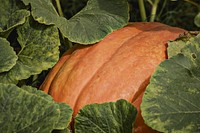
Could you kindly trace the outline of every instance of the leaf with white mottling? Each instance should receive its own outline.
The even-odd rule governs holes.
[[[36,22],[31,19],[27,19],[29,20],[22,26],[17,28],[18,37],[18,41],[21,46],[21,49],[17,55],[18,59],[16,63],[12,68],[10,71],[4,73],[0,73],[0,83],[16,83],[20,80],[29,78],[32,75],[41,73],[44,70],[46,70],[50,68],[58,61],[59,57],[59,44],[60,46],[59,34],[57,28],[53,26],[50,26],[42,25]]]
[[[55,102],[51,99],[46,97],[50,97],[42,91],[40,91],[35,88],[29,86],[25,86],[21,88],[20,88],[13,84],[4,84],[0,83],[0,127],[1,131],[21,133],[27,133],[31,132],[38,133],[49,133],[58,128],[63,128],[63,129],[69,126],[69,122],[72,115],[72,110],[68,105],[64,104],[63,103],[61,108],[60,103]],[[59,120],[62,119],[62,121]]]

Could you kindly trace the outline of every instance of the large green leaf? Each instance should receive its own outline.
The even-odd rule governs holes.
[[[35,1],[29,0],[24,0],[22,1],[26,4],[30,3],[32,8],[32,14],[35,20],[36,20],[41,23],[48,24],[54,24],[58,27],[65,37],[69,39],[70,41],[75,42],[82,44],[91,44],[99,41],[103,39],[106,35],[110,33],[114,30],[121,28],[126,25],[127,25],[129,18],[129,13],[128,2],[125,0],[89,0],[86,7],[84,8],[78,13],[74,16],[68,20],[63,17],[60,17],[57,13],[51,2],[48,0],[42,0],[44,1],[36,0]]]
[[[20,88],[13,84],[4,84],[0,83],[0,127],[1,131],[5,131],[7,133],[15,132],[18,133],[27,133],[31,132],[38,133],[51,133],[52,130],[57,128],[56,124],[57,125],[61,125],[65,126],[61,128],[65,128],[69,125],[69,121],[70,119],[72,114],[72,110],[68,105],[64,104],[62,104],[63,108],[65,108],[64,112],[63,111],[58,103],[54,102],[51,98],[46,98],[50,96],[45,96],[43,95],[48,95],[43,92],[29,86],[26,86],[22,88]],[[66,117],[62,117],[65,116],[60,114],[64,113]],[[62,119],[62,121],[59,121],[59,119]],[[61,123],[57,123],[59,122],[63,122]]]
[[[85,44],[89,44],[97,42],[103,39],[106,35],[110,33],[114,30],[118,29],[126,25],[127,25],[129,18],[128,8],[128,4],[126,0],[89,0],[86,7],[84,8],[78,13],[70,19],[65,28],[63,25],[59,26],[59,27],[61,31],[70,41]]]
[[[87,105],[81,109],[75,119],[75,132],[78,133],[132,133],[133,123],[135,122],[136,114],[137,116],[137,111],[135,107],[130,103],[124,100],[118,100],[117,102],[113,102],[100,104],[95,104]]]
[[[58,60],[59,58],[59,47],[60,43],[59,38],[59,34],[57,28],[53,26],[48,26],[42,25],[36,22],[31,19],[30,18],[24,25],[17,28],[18,37],[18,41],[21,46],[21,51],[19,51],[18,55],[18,59],[15,66],[9,71],[5,73],[0,73],[0,83],[17,83],[19,80],[26,79],[32,75],[37,74],[38,74],[42,71],[52,67]]]
[[[30,12],[27,10],[22,8],[23,5],[22,4],[20,0],[0,0],[0,17],[1,15],[0,20],[0,35],[1,35],[17,26],[22,24],[25,23],[26,18],[30,15]]]
[[[0,52],[1,50],[0,55],[0,73],[3,72],[10,70],[16,63],[16,61],[18,58],[15,52],[11,46],[10,46],[9,42],[5,39],[0,37]]]
[[[157,68],[150,81],[150,83],[145,92],[141,106],[142,115],[146,123],[152,128],[162,132],[183,133],[200,133],[200,103],[199,105],[200,97],[200,34],[196,37],[192,38],[186,42],[186,46],[181,50],[181,52],[175,55],[161,63]]]
[[[71,108],[64,103],[55,103],[53,104],[58,104],[59,108],[59,112],[60,112],[58,121],[55,122],[58,122],[54,125],[54,129],[58,130],[62,130],[67,129],[72,118],[72,112],[73,112]],[[37,91],[36,87],[35,89],[31,89],[34,87],[26,86],[22,86],[23,89],[28,92],[32,94],[36,94],[34,95],[39,96],[45,100],[53,101],[52,100],[54,99],[49,95],[48,95],[45,93],[41,93],[41,91]]]

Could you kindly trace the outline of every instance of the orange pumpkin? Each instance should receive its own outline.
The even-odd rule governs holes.
[[[135,22],[137,23],[131,23],[125,27],[114,32],[108,35],[101,41],[95,45],[81,46],[79,45],[68,51],[62,56],[60,60],[49,73],[41,87],[41,89],[48,93],[58,102],[64,102],[70,105],[74,111],[74,115],[76,115],[80,108],[87,104],[108,102],[120,99],[125,99],[133,103],[137,107],[139,114],[137,117],[134,129],[136,133],[156,132],[144,124],[141,114],[140,105],[143,93],[145,90],[150,78],[156,67],[159,63],[167,58],[166,51],[168,41],[176,39],[181,33],[185,32],[185,30],[154,22],[150,23]]]

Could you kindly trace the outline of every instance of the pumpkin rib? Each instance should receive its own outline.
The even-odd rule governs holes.
[[[56,100],[63,96],[59,95],[53,95],[55,94],[51,92],[54,91],[56,91],[56,93],[59,93],[58,90],[60,91],[60,94],[64,94],[61,92],[65,90],[63,89],[59,89],[62,87],[58,86],[54,86],[57,85],[59,85],[59,82],[67,81],[74,67],[75,66],[80,62],[78,61],[82,59],[89,49],[89,46],[87,46],[79,45],[79,46],[64,63],[55,76],[50,86],[49,91],[50,89],[49,95],[50,93],[53,97],[55,101],[60,102],[60,101]],[[70,64],[66,62],[70,62],[72,64]],[[65,68],[67,67],[68,69]],[[80,58],[81,56],[82,58]],[[70,73],[68,73],[69,71]],[[62,85],[61,83],[60,85]],[[70,66],[72,67],[69,67]]]
[[[61,70],[65,70],[65,67],[69,67],[67,65],[63,65],[62,69],[60,69],[60,70],[56,77],[54,78],[54,82],[51,83],[54,85],[50,87],[52,88],[56,88],[55,84],[57,83],[53,83],[56,82],[58,82],[56,81],[61,79],[58,77],[62,77],[60,76],[65,77],[65,81],[66,83],[69,78],[67,78],[71,76],[71,73],[67,75],[69,76],[67,77],[62,74],[67,72]],[[74,67],[73,67],[73,69],[77,69]],[[78,66],[76,65],[78,64],[74,65],[75,66]],[[64,63],[67,64],[67,63],[68,62]],[[73,72],[73,70],[70,71]],[[81,60],[80,58],[79,60]],[[56,91],[55,89],[54,91]],[[56,97],[55,99],[57,99]],[[86,51],[85,50],[85,52],[86,52]],[[77,60],[77,62],[78,62],[78,61]],[[64,88],[64,87],[63,86],[63,88]],[[50,93],[51,95],[51,92]]]
[[[158,26],[156,25],[152,25],[154,24],[150,25],[144,25],[146,26],[142,25],[141,26],[141,30],[140,28],[139,33],[142,33],[143,31],[153,27],[153,28]],[[93,52],[93,48],[94,50],[97,46],[96,44],[94,47],[93,45],[90,49],[90,50],[84,57],[87,58],[87,56],[86,55],[88,55],[92,53]],[[77,68],[79,67],[78,64],[82,63],[80,59],[79,58],[80,61],[81,62],[73,66],[75,67],[70,71],[73,73],[77,72],[73,70],[79,69]],[[65,82],[66,84],[67,80],[69,80],[70,75],[71,77],[71,72],[68,76],[68,77],[69,78],[65,77]],[[127,40],[128,40],[131,38],[136,36],[137,35],[139,34],[134,34],[136,35],[131,37],[127,39],[126,40],[126,41],[123,41],[124,42],[123,45]],[[78,94],[82,93],[77,91],[76,90],[76,94],[78,97]],[[97,70],[93,72],[95,75],[96,71],[100,68],[97,68]],[[77,100],[75,100],[74,104],[73,104],[74,106]],[[64,83],[62,88],[66,88],[63,86],[65,86]],[[55,89],[57,87],[53,87],[53,86],[51,87]],[[111,58],[106,59],[108,60]],[[61,74],[64,73],[63,71]],[[86,84],[89,82],[84,83]],[[57,79],[61,80],[58,78],[57,78]],[[55,85],[54,82],[53,85]],[[164,24],[159,24],[162,25]],[[65,89],[62,90],[64,91]],[[138,24],[140,24],[139,22]],[[104,41],[106,41],[105,39]],[[102,63],[101,65],[103,65]],[[75,98],[77,99],[79,98]],[[66,63],[67,65],[67,62]],[[56,79],[55,80],[56,82]],[[73,109],[73,106],[72,107]]]
[[[144,81],[140,86],[139,89],[140,90],[143,92],[145,91],[146,87],[149,83],[150,79],[151,76],[150,76],[145,80]],[[130,101],[132,103],[133,103],[140,97],[141,93],[139,92],[140,91],[136,92],[134,96]]]
[[[108,61],[104,62],[105,63],[101,65],[103,66],[101,66],[96,70],[95,75],[91,76],[90,80],[88,81],[86,85],[88,86],[84,86],[82,87],[82,91],[79,92],[78,96],[74,105],[76,106],[74,108],[78,108],[80,107],[77,107],[78,103],[79,102],[83,100],[80,100],[80,97],[85,94],[83,94],[81,93],[88,92],[89,92],[88,89],[89,88],[88,85],[92,81],[97,78],[93,76],[97,75],[99,70],[103,70],[104,64],[108,64],[108,62],[111,62],[113,57],[116,55],[119,55],[118,50],[119,50],[123,47],[124,47],[124,44],[128,45],[127,42],[128,42],[133,38],[137,38],[138,35],[139,37],[141,33],[143,36],[144,32],[148,32],[148,30],[145,30],[146,31],[141,32],[136,35],[132,37],[127,39],[123,44],[123,45],[121,45],[116,51],[115,49],[115,53],[110,57]],[[162,28],[162,27],[166,28],[166,25],[162,25],[164,24],[160,25],[157,25],[157,26],[150,29],[149,30],[150,31],[151,31]],[[133,98],[129,99],[126,100],[132,101]],[[164,56],[163,58],[165,58]],[[151,60],[150,58],[149,60]]]
[[[155,132],[145,124],[141,115],[140,105],[142,96],[149,82],[150,77],[159,63],[167,58],[166,52],[167,42],[169,40],[173,40],[177,38],[179,34],[185,32],[185,30],[154,22],[145,23],[135,22],[119,30],[112,32],[112,34],[107,36],[101,41],[95,45],[91,45],[81,49],[77,49],[64,63],[57,73],[50,86],[50,93],[56,102],[64,102],[70,105],[74,111],[73,117],[75,116],[81,107],[87,104],[107,102],[115,101],[119,99],[125,99],[127,100],[137,107],[139,114],[136,119],[134,127],[135,132],[139,133],[146,132]]]
[[[49,89],[52,82],[58,72],[65,62],[75,50],[78,46],[79,45],[75,45],[74,47],[68,50],[63,54],[59,60],[50,71],[47,76],[43,82],[44,83],[40,86],[40,90],[41,88],[44,92],[48,93],[50,91]]]

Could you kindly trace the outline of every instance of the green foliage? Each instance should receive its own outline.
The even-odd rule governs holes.
[[[0,63],[0,73],[8,71],[16,64],[16,60],[18,59],[17,55],[16,55],[14,50],[10,45],[8,41],[4,38],[1,38],[0,36],[0,50],[3,50],[0,53],[0,61],[3,63]]]
[[[55,129],[66,129],[68,126],[72,116],[72,110],[68,105],[54,102],[52,98],[48,95],[43,92],[29,86],[25,86],[21,88],[17,87],[16,85],[10,84],[4,84],[0,83],[0,121],[0,127],[1,131],[5,131],[6,133],[17,132],[24,133],[33,132],[50,133]]]
[[[65,45],[71,42],[85,44],[92,44],[101,40],[108,34],[115,30],[119,29],[128,24],[130,11],[131,15],[130,21],[141,21],[138,0],[129,0],[129,6],[127,0],[58,0],[54,1],[48,0],[0,0],[0,51],[0,130],[8,132],[53,132],[70,132],[68,127],[72,117],[72,110],[67,104],[54,102],[50,96],[30,86],[23,86],[29,84],[33,85],[34,80],[42,82],[45,76],[44,72],[53,66],[58,61],[60,53],[60,46],[69,48]],[[169,43],[168,52],[170,59],[160,64],[152,78],[144,97],[142,105],[143,115],[147,124],[157,130],[169,132],[199,132],[200,115],[199,104],[199,79],[200,35],[191,39],[179,40]],[[81,109],[75,120],[75,132],[118,132],[131,133],[133,124],[135,120],[137,111],[131,104],[124,100],[110,103],[88,105]],[[144,0],[147,18],[148,21],[152,16],[152,10],[156,8],[153,20],[190,30],[199,30],[200,24],[200,20],[198,0],[193,0],[194,3],[185,1],[167,0],[159,1],[158,5],[151,4],[159,0]],[[43,74],[43,78],[37,77]],[[30,82],[26,82],[33,78]]]
[[[54,7],[52,3],[48,0],[41,1],[39,0],[31,1],[33,0],[23,0],[23,1],[26,5],[30,3],[32,8],[31,12],[35,20],[41,23],[49,25],[50,24],[55,24],[60,30],[64,37],[68,38],[70,41],[75,42],[82,44],[92,44],[97,42],[103,39],[106,35],[110,33],[114,30],[116,30],[128,24],[129,19],[128,10],[129,10],[127,1],[125,0],[89,0],[86,6],[79,12],[71,18],[68,21],[65,17],[59,16]]]
[[[3,1],[5,0],[0,0],[0,1],[2,4],[0,6],[0,35],[3,36],[7,36],[5,35],[9,33],[8,32],[14,28],[24,23],[26,18],[30,15],[30,13],[29,11],[24,9],[26,7],[20,2],[22,1],[16,0],[11,0]]]
[[[181,52],[182,48],[184,48],[187,44],[186,42],[190,41],[191,38],[196,36],[199,32],[195,32],[189,31],[189,32],[179,35],[179,39],[178,37],[175,41],[172,41],[168,42],[167,52],[168,56],[168,58],[172,58],[171,57],[176,55],[182,52],[182,50]]]
[[[60,19],[59,19],[60,17],[57,12],[50,0],[42,0],[44,1],[36,0],[21,0],[23,1],[25,5],[31,4],[31,13],[34,19],[40,23],[48,25],[53,24],[59,24]]]
[[[200,131],[199,127],[200,119],[200,106],[199,102],[200,98],[200,92],[199,88],[200,84],[199,79],[200,81],[200,74],[199,70],[200,66],[200,34],[195,37],[193,37],[183,44],[184,41],[180,42],[185,46],[179,49],[178,48],[179,53],[171,55],[171,58],[162,62],[157,68],[155,72],[152,77],[143,97],[142,106],[141,104],[142,115],[146,123],[151,127],[156,130],[163,132],[188,132],[197,133]],[[180,41],[176,42],[179,43]]]
[[[194,20],[196,16],[200,11],[200,2],[199,0],[159,0],[159,2],[157,8],[155,19],[155,21],[167,24],[168,25],[175,26],[189,30],[199,30],[199,26],[198,28],[196,24],[195,26]],[[142,21],[140,14],[141,12],[138,4],[138,0],[128,0],[130,5],[130,21],[138,22]],[[150,20],[152,11],[152,5],[150,1],[155,2],[155,0],[144,0],[145,7],[147,20],[148,21]]]
[[[186,43],[185,42],[181,40],[176,40],[178,41],[173,41],[168,43],[168,49],[167,47],[168,54],[168,58],[169,58],[180,53],[182,48],[185,47]]]
[[[95,104],[87,105],[81,109],[75,119],[75,132],[78,133],[132,133],[133,124],[135,121],[137,113],[137,109],[130,103],[124,100],[119,100],[115,102],[114,102],[99,104]]]
[[[56,62],[58,61],[60,53],[60,44],[67,44],[66,39],[83,44],[91,44],[100,41],[108,34],[128,24],[129,17],[128,10],[128,2],[125,0],[89,0],[85,7],[75,15],[75,14],[68,19],[61,15],[58,3],[53,3],[49,0],[39,1],[41,0],[16,0],[1,1],[0,17],[0,74],[0,103],[1,107],[0,112],[0,127],[1,131],[9,132],[39,132],[43,133],[60,132],[70,132],[69,127],[72,116],[72,109],[64,103],[57,103],[53,101],[52,97],[30,86],[23,86],[29,84],[29,79],[33,78],[30,84],[33,85],[34,79],[39,80],[38,74],[53,67]],[[124,111],[129,108],[128,112],[123,112],[123,116],[127,121],[126,125],[120,125],[113,127],[115,125],[110,125],[110,128],[124,128],[128,126],[130,131],[132,130],[132,124],[136,118],[131,115],[136,113],[131,104],[124,101],[122,102],[117,102],[117,105],[122,108],[112,111]],[[109,116],[114,119],[117,115]],[[129,112],[133,110],[133,114]],[[114,103],[109,104],[114,106]]]
[[[19,45],[20,43],[21,49],[17,55],[18,58],[15,64],[10,64],[13,66],[9,71],[2,73],[0,73],[0,83],[18,83],[19,80],[26,79],[33,75],[41,73],[42,71],[52,67],[58,60],[59,58],[59,47],[60,43],[59,40],[59,36],[57,28],[53,26],[48,26],[42,25],[34,21],[30,18],[23,26],[17,28],[18,40]],[[5,55],[3,56],[7,56],[7,53],[3,53],[0,53]],[[1,60],[1,64],[4,64],[4,60]],[[8,42],[7,44],[6,42],[7,47],[10,47]],[[7,49],[2,49],[2,51],[5,51]],[[7,60],[7,62],[13,61],[11,60]],[[14,52],[14,56],[16,56]]]
[[[81,11],[71,18],[70,18],[66,27],[63,27],[64,23],[61,28],[59,25],[59,28],[66,38],[67,37],[70,41],[85,44],[91,44],[97,42],[101,40],[108,34],[117,29],[126,25],[127,25],[129,18],[128,12],[129,8],[128,7],[128,3],[124,0],[118,1],[120,0],[108,0],[110,1],[104,0],[89,0],[86,7],[81,10]]]

